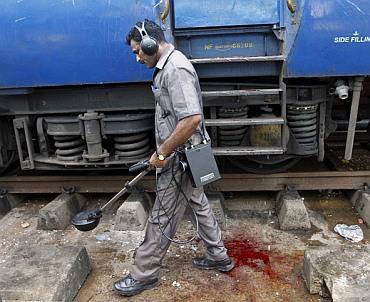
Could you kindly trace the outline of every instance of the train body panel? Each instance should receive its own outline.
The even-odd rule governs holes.
[[[53,1],[43,0],[22,1],[12,0],[2,0],[0,6],[0,88],[38,87],[62,85],[73,85],[149,81],[152,73],[144,67],[137,64],[129,49],[124,43],[127,30],[140,18],[153,18],[153,0],[132,1],[128,0],[57,0]]]
[[[366,75],[370,74],[370,62],[367,58],[370,51],[370,3],[365,0],[342,1],[338,0],[302,0],[297,2],[297,10],[294,14],[290,13],[284,1],[271,0],[235,1],[215,2],[208,0],[193,2],[178,0],[173,2],[172,23],[168,21],[163,27],[167,27],[166,33],[170,40],[175,39],[179,47],[184,53],[193,58],[235,56],[257,56],[264,52],[268,55],[276,52],[277,44],[271,30],[267,36],[262,30],[267,26],[286,29],[284,41],[286,46],[281,54],[286,57],[287,65],[286,77],[316,77]],[[138,82],[151,80],[151,71],[137,64],[124,42],[125,35],[135,21],[145,18],[158,20],[159,12],[162,6],[159,0],[131,1],[106,0],[52,1],[39,0],[27,1],[5,0],[1,2],[0,23],[0,88],[10,88]],[[224,68],[211,66],[219,77],[228,76],[230,72]],[[239,70],[231,76],[254,75]],[[193,42],[193,46],[186,45],[189,34]],[[228,32],[216,29],[229,28]],[[257,75],[266,75],[266,72],[258,72]],[[181,34],[181,30],[188,30]]]
[[[290,37],[288,42],[291,46],[287,54],[287,77],[317,77],[370,75],[370,62],[369,58],[370,50],[370,2],[365,0],[355,0],[351,1],[335,0],[307,0],[299,1],[300,5],[292,22],[298,22],[299,30]]]
[[[174,3],[174,28],[178,29],[189,28],[219,27],[232,26],[258,25],[267,24],[275,24],[280,22],[279,15],[280,9],[279,5],[280,1],[276,0],[266,0],[268,1],[254,0],[222,1],[202,0],[195,2],[184,0],[176,0]]]

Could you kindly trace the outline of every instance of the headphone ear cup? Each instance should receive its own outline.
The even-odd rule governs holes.
[[[153,38],[145,35],[140,44],[141,49],[144,53],[145,54],[149,56],[153,56],[157,51],[158,49],[158,45],[157,41]]]

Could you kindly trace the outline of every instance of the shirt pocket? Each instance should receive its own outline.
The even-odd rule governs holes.
[[[170,103],[168,91],[164,88],[152,88],[152,90],[155,100],[155,102],[159,104],[163,109],[167,111]]]

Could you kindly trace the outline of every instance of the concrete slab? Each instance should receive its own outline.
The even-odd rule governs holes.
[[[362,191],[356,191],[351,200],[356,210],[362,218],[366,223],[369,229],[370,227],[370,192]]]
[[[305,206],[302,198],[297,191],[293,190],[294,191],[283,191],[278,193],[277,200],[277,210],[280,227],[280,229],[285,230],[306,230],[311,228],[311,225],[306,207]]]
[[[370,301],[370,246],[363,246],[351,245],[353,246],[331,247],[322,247],[310,248],[305,251],[304,260],[304,277],[307,287],[311,294],[319,294],[323,296],[328,292],[334,302]]]
[[[54,246],[26,245],[20,247],[0,263],[0,295],[5,302],[9,300],[24,301],[72,301],[85,280],[91,269],[89,258],[85,248],[74,246]]]
[[[131,193],[125,201],[119,208],[116,213],[115,224],[114,229],[118,231],[141,231],[145,228],[147,221],[149,213],[149,205],[152,203],[147,199],[151,197],[147,194],[139,193]]]
[[[75,194],[62,193],[40,210],[38,216],[37,229],[46,230],[63,230],[70,225],[72,219],[82,208],[85,205],[86,201],[85,197],[83,195],[75,193]]]

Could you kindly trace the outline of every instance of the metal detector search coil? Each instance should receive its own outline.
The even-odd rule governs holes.
[[[205,185],[217,180],[221,178],[213,152],[211,146],[207,141],[202,143],[188,148],[185,148],[183,152],[186,162],[182,161],[180,163],[184,171],[188,171],[188,172],[191,177],[193,187],[197,188]]]
[[[79,231],[88,231],[92,230],[97,227],[99,223],[105,208],[109,207],[109,206],[115,202],[124,194],[129,191],[130,188],[134,185],[147,174],[150,170],[149,160],[145,160],[137,163],[129,168],[130,173],[141,173],[134,177],[130,182],[126,183],[124,187],[113,197],[102,207],[97,209],[87,210],[76,214],[73,218],[71,222]]]

